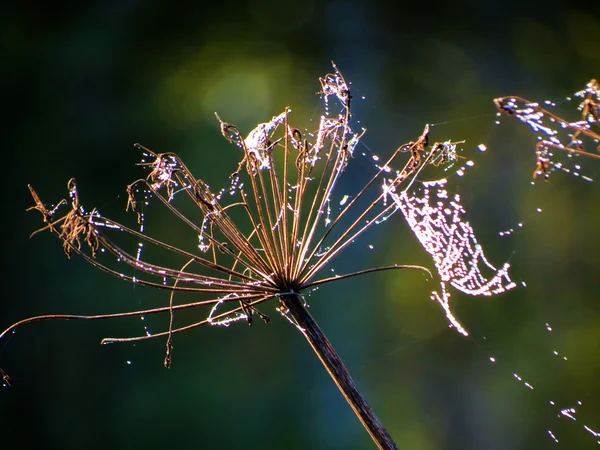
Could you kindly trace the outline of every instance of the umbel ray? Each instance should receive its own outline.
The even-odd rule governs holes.
[[[551,173],[556,167],[552,159],[552,149],[567,153],[571,156],[582,156],[600,160],[600,134],[592,128],[600,123],[600,86],[596,79],[592,79],[583,89],[575,93],[574,97],[582,99],[578,107],[580,113],[580,120],[570,121],[549,110],[556,105],[550,101],[545,102],[546,106],[542,107],[538,102],[533,102],[517,96],[508,96],[494,99],[494,102],[499,112],[516,118],[530,127],[538,136],[538,141],[535,147],[536,167],[533,173],[534,178],[541,175],[547,182]],[[596,146],[595,151],[584,144],[584,137]]]

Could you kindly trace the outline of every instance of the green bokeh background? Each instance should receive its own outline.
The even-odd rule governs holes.
[[[291,105],[295,122],[303,128],[320,113],[318,77],[330,71],[332,59],[353,84],[355,98],[365,96],[354,114],[368,130],[363,142],[381,156],[419,135],[424,123],[435,123],[432,139],[466,139],[465,155],[477,164],[465,179],[453,178],[451,188],[461,194],[480,241],[496,266],[510,258],[513,278],[528,285],[496,298],[471,298],[454,293],[453,305],[472,336],[466,339],[449,328],[440,308],[428,298],[435,285],[418,273],[380,273],[324,287],[309,298],[311,309],[400,448],[426,450],[597,448],[596,440],[582,425],[600,430],[599,187],[557,172],[548,184],[530,185],[534,138],[523,125],[506,120],[497,128],[492,98],[513,93],[532,99],[563,99],[600,74],[600,17],[597,4],[552,3],[530,8],[525,2],[396,4],[353,0],[336,2],[251,0],[183,6],[165,2],[113,1],[38,5],[28,1],[0,7],[0,29],[4,179],[3,221],[4,287],[0,304],[0,329],[31,315],[54,313],[100,314],[167,304],[168,295],[124,283],[62,253],[60,242],[47,233],[28,238],[40,225],[39,214],[24,212],[32,203],[26,185],[31,182],[48,203],[64,197],[66,180],[77,177],[85,203],[113,216],[123,217],[125,185],[140,175],[134,165],[140,157],[130,144],[139,142],[156,151],[177,151],[196,175],[215,185],[223,185],[239,156],[220,136],[213,112],[247,130]],[[370,449],[373,445],[299,333],[273,311],[275,304],[265,307],[275,319],[268,325],[203,328],[176,337],[173,368],[162,367],[164,341],[100,347],[100,338],[144,333],[141,321],[47,322],[26,326],[0,345],[0,366],[15,379],[14,389],[0,389],[0,447],[59,449],[150,448]],[[341,271],[394,263],[433,265],[399,215],[377,228],[335,263]],[[600,163],[590,159],[581,163],[587,176],[600,178]],[[514,228],[519,221],[526,226],[513,237],[499,238],[498,231]],[[577,422],[557,415],[566,407],[577,407]],[[514,378],[514,372],[536,388],[532,391]],[[490,150],[480,154],[473,148],[484,141]],[[558,445],[548,436],[548,428],[560,439]]]

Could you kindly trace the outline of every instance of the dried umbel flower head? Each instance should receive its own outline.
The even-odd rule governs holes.
[[[40,211],[46,226],[37,232],[48,229],[58,235],[68,257],[76,253],[96,267],[129,281],[168,290],[212,294],[214,298],[193,303],[130,313],[141,315],[163,312],[175,313],[178,309],[208,307],[208,316],[204,321],[179,329],[172,329],[152,336],[169,335],[203,324],[227,324],[239,320],[252,321],[253,314],[268,320],[256,307],[268,300],[290,293],[297,294],[322,284],[371,271],[412,267],[395,265],[332,277],[320,277],[324,268],[362,233],[397,210],[397,206],[385,200],[392,189],[445,149],[435,144],[426,158],[428,127],[417,141],[398,148],[387,163],[378,168],[368,183],[334,212],[331,205],[334,192],[365,130],[358,133],[351,129],[350,90],[338,70],[320,79],[328,112],[321,117],[316,132],[304,133],[289,124],[290,109],[259,125],[245,137],[237,127],[219,120],[223,136],[239,148],[242,158],[226,189],[215,192],[202,180],[197,178],[175,153],[158,154],[138,144],[134,145],[144,154],[142,163],[151,173],[127,186],[128,208],[136,213],[139,229],[131,228],[103,216],[95,209],[86,212],[80,201],[78,188],[74,178],[68,181],[69,201],[63,199],[53,210],[46,207],[34,189],[30,187],[36,210]],[[149,236],[145,230],[145,206],[157,200],[198,235],[199,243],[195,251],[185,250]],[[153,245],[185,257],[183,267],[172,268],[148,262],[140,248]],[[137,252],[130,252],[115,243],[114,233],[126,233],[140,242]],[[174,203],[185,195],[201,214],[201,221],[189,217]],[[405,151],[411,156],[403,169],[389,179],[390,164]],[[136,277],[115,269],[107,260],[106,254],[136,270]],[[68,202],[72,207],[61,217],[57,216]],[[366,208],[362,197],[375,194]],[[151,336],[141,336],[125,340],[147,339]],[[233,210],[242,211],[233,220]],[[377,190],[384,183],[385,190]]]
[[[370,179],[350,195],[339,196],[336,191],[364,132],[351,129],[351,91],[342,74],[336,70],[320,79],[325,109],[314,132],[302,131],[289,123],[289,109],[256,127],[245,136],[237,127],[218,119],[222,135],[236,147],[242,157],[226,188],[215,192],[202,179],[197,178],[175,153],[156,153],[136,143],[143,155],[142,164],[150,173],[129,185],[127,207],[137,215],[137,226],[132,228],[105,217],[95,209],[87,210],[82,206],[77,185],[73,178],[68,183],[69,199],[49,209],[31,186],[31,194],[46,226],[38,231],[49,230],[61,238],[66,256],[78,255],[97,268],[128,281],[171,291],[169,305],[159,308],[96,316],[48,315],[25,319],[0,334],[0,338],[24,323],[48,319],[100,319],[165,313],[169,315],[168,327],[159,333],[123,338],[105,338],[103,342],[135,341],[166,337],[165,366],[172,365],[173,335],[205,324],[228,325],[237,321],[252,323],[254,316],[270,321],[262,305],[275,298],[276,310],[294,323],[306,338],[380,449],[396,447],[356,387],[336,353],[306,309],[302,294],[320,285],[376,271],[421,267],[405,265],[379,267],[336,276],[325,276],[325,269],[345,249],[370,228],[400,210],[426,250],[431,254],[442,279],[442,294],[432,296],[444,307],[451,322],[460,332],[467,333],[450,312],[447,282],[470,295],[489,295],[511,288],[506,265],[489,281],[477,270],[480,262],[495,270],[487,261],[468,223],[463,220],[459,197],[453,199],[454,214],[448,216],[440,205],[430,206],[421,198],[408,192],[413,177],[428,165],[440,165],[457,159],[455,142],[429,143],[428,125],[417,140],[398,147],[384,164],[377,163]],[[160,204],[198,238],[197,243],[186,249],[150,235],[146,226],[146,216],[150,203]],[[205,309],[205,318],[201,321],[174,326],[174,317],[179,310]],[[159,249],[181,258],[181,264],[175,267],[147,258],[149,248]],[[194,302],[178,303],[177,292],[192,292],[200,298]],[[120,236],[127,236],[137,243],[132,252],[117,243]],[[135,274],[124,272],[124,263]]]
[[[600,84],[593,78],[582,90],[575,93],[573,97],[581,99],[577,109],[581,112],[579,120],[571,122],[550,111],[556,104],[547,100],[543,107],[538,103],[515,96],[509,96],[495,99],[494,101],[500,113],[515,117],[529,126],[538,136],[538,141],[535,148],[536,160],[536,167],[533,173],[533,177],[542,176],[547,182],[551,172],[557,169],[562,169],[562,165],[553,161],[553,149],[573,155],[600,159],[600,135],[591,127],[596,126],[600,123],[599,107],[600,103]],[[596,153],[591,153],[594,149],[590,146],[595,146]],[[584,138],[591,142],[586,143]]]

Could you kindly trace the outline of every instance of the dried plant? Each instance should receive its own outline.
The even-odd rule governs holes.
[[[452,325],[467,334],[450,310],[447,283],[470,295],[491,295],[512,288],[506,264],[498,271],[487,261],[470,225],[463,219],[464,210],[457,195],[449,199],[443,188],[447,180],[436,180],[422,185],[424,189],[410,191],[414,177],[427,166],[457,161],[456,142],[430,143],[428,125],[417,140],[398,147],[384,164],[375,163],[373,176],[351,196],[345,194],[334,205],[335,191],[365,130],[354,132],[351,127],[351,93],[347,82],[337,69],[320,79],[325,111],[315,132],[302,131],[289,124],[290,109],[257,126],[245,138],[237,127],[218,119],[223,136],[241,151],[242,158],[226,189],[214,191],[202,180],[196,178],[175,153],[158,154],[136,143],[143,154],[142,165],[150,171],[149,175],[128,185],[128,208],[137,214],[138,230],[102,216],[95,208],[89,211],[82,206],[75,180],[68,181],[69,198],[52,208],[45,206],[34,189],[29,187],[35,203],[32,208],[40,212],[46,225],[39,231],[49,230],[61,238],[66,256],[78,255],[97,268],[128,281],[171,291],[169,305],[158,308],[97,316],[49,315],[28,318],[15,324],[0,334],[1,338],[22,324],[47,319],[103,319],[164,313],[169,315],[168,329],[156,334],[121,338],[105,338],[103,342],[128,342],[163,337],[166,341],[165,367],[172,365],[173,335],[205,324],[226,325],[236,321],[252,322],[255,315],[268,323],[269,317],[262,309],[267,302],[275,300],[277,311],[292,322],[305,337],[379,448],[388,449],[397,447],[356,386],[340,358],[308,311],[303,295],[321,285],[371,272],[406,268],[427,269],[409,265],[397,265],[368,269],[343,275],[325,276],[325,270],[336,257],[370,228],[400,210],[425,249],[433,258],[441,279],[442,294],[433,293],[431,297],[442,305]],[[190,251],[148,235],[146,228],[146,207],[157,200],[199,238],[197,249]],[[181,265],[174,268],[147,259],[148,247],[161,249],[183,259]],[[180,326],[174,326],[174,316],[179,311],[190,308],[206,310],[204,320]],[[115,241],[122,235],[132,237],[139,243],[135,252],[129,252]],[[177,303],[176,292],[192,292],[203,300],[187,303]],[[496,274],[487,280],[478,268],[483,264]],[[114,262],[126,263],[136,274],[127,274]],[[431,188],[436,189],[437,202],[429,202]],[[391,168],[405,159],[399,170]],[[183,204],[184,199],[195,208],[190,209]],[[67,213],[59,215],[66,205]]]
[[[552,171],[563,168],[560,163],[554,163],[552,149],[556,149],[574,155],[578,155],[600,159],[600,154],[590,152],[583,139],[587,138],[595,143],[597,152],[600,152],[600,134],[592,130],[592,125],[597,125],[600,121],[599,107],[600,103],[600,86],[596,80],[592,79],[583,90],[576,92],[574,96],[581,99],[578,109],[581,113],[581,120],[571,122],[550,111],[556,104],[549,101],[545,102],[546,108],[542,107],[537,103],[515,96],[508,96],[495,99],[494,101],[500,113],[515,117],[530,126],[533,131],[539,135],[535,150],[536,158],[536,167],[533,173],[533,177],[541,176],[547,181]]]

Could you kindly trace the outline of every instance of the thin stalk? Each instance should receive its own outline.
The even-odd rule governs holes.
[[[319,326],[304,306],[301,296],[295,293],[281,295],[280,300],[287,310],[290,316],[301,331],[327,371],[379,449],[384,450],[398,450],[398,448],[356,385],[343,362],[332,345],[321,330]]]

